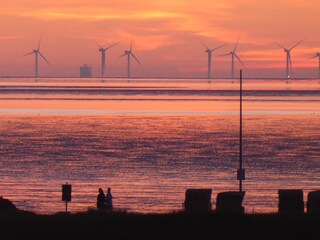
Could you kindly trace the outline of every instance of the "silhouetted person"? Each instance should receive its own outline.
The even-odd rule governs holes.
[[[99,189],[99,193],[97,197],[97,208],[100,209],[105,209],[105,199],[106,201],[105,196],[103,191],[100,187]]]
[[[109,187],[107,191],[106,198],[106,209],[111,210],[112,210],[113,206],[112,199],[111,188]]]

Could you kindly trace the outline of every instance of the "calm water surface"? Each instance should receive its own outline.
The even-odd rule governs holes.
[[[71,211],[84,211],[95,205],[98,188],[112,187],[115,207],[134,212],[168,212],[181,210],[186,188],[211,188],[213,192],[213,203],[218,191],[238,190],[236,171],[238,167],[238,138],[239,134],[238,111],[238,83],[219,80],[212,83],[201,80],[134,80],[129,83],[120,79],[103,82],[99,80],[61,79],[40,79],[36,82],[32,79],[0,79],[0,195],[10,199],[20,208],[41,213],[52,213],[64,210],[64,204],[61,200],[61,184],[67,182],[73,185],[73,199],[69,206]],[[320,84],[316,81],[293,81],[287,85],[285,81],[257,81],[251,80],[244,83],[244,166],[248,172],[244,187],[246,194],[244,204],[247,212],[275,212],[277,208],[277,188],[301,188],[306,193],[320,188]]]

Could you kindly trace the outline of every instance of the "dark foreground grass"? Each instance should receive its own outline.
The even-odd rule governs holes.
[[[181,239],[185,240],[192,239],[198,240],[205,239],[253,239],[257,240],[262,239],[266,239],[270,240],[277,239],[320,239],[320,217],[304,215],[296,216],[281,216],[276,214],[262,215],[264,214],[244,215],[219,215],[215,214],[203,215],[190,215],[182,213],[158,215],[150,215],[119,213],[91,212],[66,215],[37,215],[32,213],[22,212],[15,213],[0,213],[0,239],[66,239],[70,240],[91,239],[120,239],[118,240],[151,239],[160,240]]]

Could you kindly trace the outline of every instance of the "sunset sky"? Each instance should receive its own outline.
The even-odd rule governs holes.
[[[319,0],[212,0],[161,0],[156,1],[144,0],[62,0],[2,0],[0,11],[0,76],[32,76],[34,72],[34,56],[21,56],[36,48],[40,37],[42,35],[41,51],[51,63],[50,67],[41,59],[39,69],[40,76],[79,76],[79,66],[85,63],[92,65],[94,76],[100,75],[100,55],[95,41],[104,46],[110,45],[116,42],[121,42],[107,53],[107,63],[106,76],[121,77],[126,75],[126,58],[118,58],[129,45],[133,38],[133,51],[142,63],[142,67],[135,63],[132,64],[132,76],[143,77],[206,77],[207,57],[200,40],[213,48],[225,43],[228,45],[216,51],[215,55],[225,54],[232,50],[239,35],[241,35],[238,48],[238,55],[247,66],[246,77],[285,77],[285,53],[273,43],[275,41],[289,48],[302,39],[306,40],[291,52],[295,77],[317,77],[317,60],[307,60],[320,51],[320,27]],[[230,77],[230,57],[213,57],[213,77]],[[236,68],[240,67],[237,61]]]

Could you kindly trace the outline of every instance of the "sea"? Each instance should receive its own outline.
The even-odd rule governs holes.
[[[99,187],[106,191],[109,186],[112,190],[114,207],[120,211],[144,213],[169,213],[183,210],[186,190],[192,188],[212,188],[212,205],[215,209],[216,196],[219,192],[240,190],[236,174],[239,167],[239,80],[221,79],[151,79],[47,78],[0,78],[0,196],[11,200],[19,209],[44,214],[52,214],[66,210],[62,198],[62,184],[72,184],[72,200],[68,204],[68,212],[82,212],[95,207]],[[245,193],[243,204],[247,213],[277,213],[278,199],[278,189],[300,189],[304,191],[304,201],[306,202],[308,192],[320,189],[320,84],[319,80],[243,79],[243,167],[247,174],[242,186]]]

